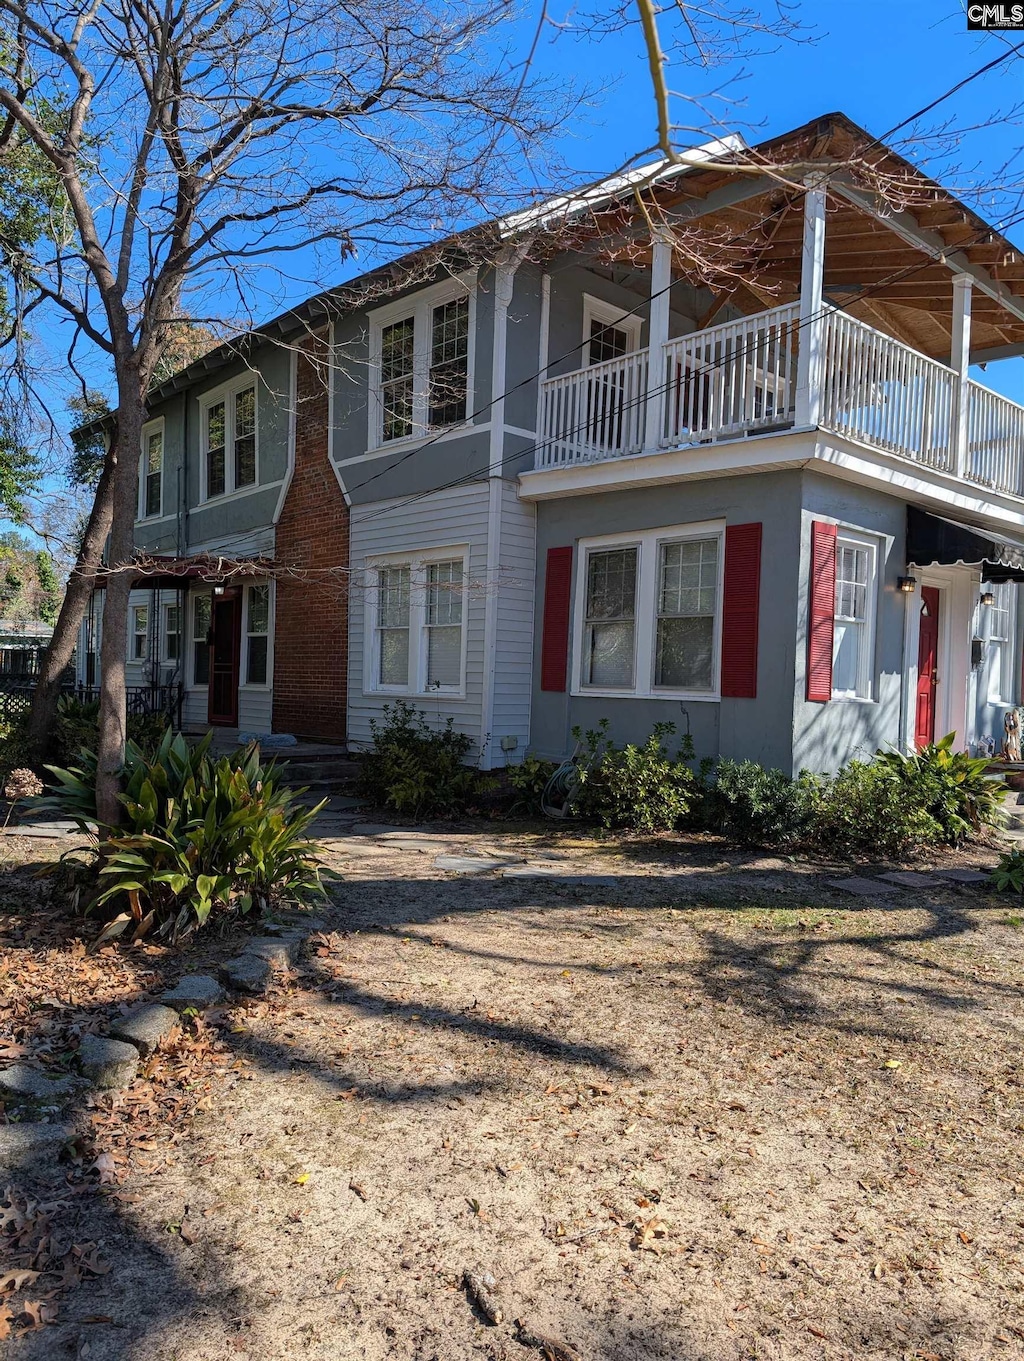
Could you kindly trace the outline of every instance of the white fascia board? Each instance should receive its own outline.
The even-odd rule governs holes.
[[[874,489],[994,531],[1024,530],[1024,500],[980,487],[848,439],[822,431],[802,430],[748,437],[730,441],[519,474],[519,496],[529,502],[719,477],[802,468],[813,470]]]
[[[683,152],[672,162],[664,156],[650,163],[609,177],[573,194],[555,196],[535,206],[499,220],[499,231],[502,239],[526,231],[549,227],[558,219],[568,219],[583,212],[598,209],[626,191],[647,185],[660,184],[696,169],[706,168],[715,161],[746,149],[747,144],[739,134],[731,134]]]

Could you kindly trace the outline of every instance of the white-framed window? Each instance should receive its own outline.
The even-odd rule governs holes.
[[[982,583],[982,592],[990,592],[994,598],[993,604],[981,606],[984,617],[984,634],[986,641],[987,700],[991,704],[1013,705],[1016,688],[1014,660],[1015,654],[1016,592],[1012,582]]]
[[[873,695],[878,546],[876,539],[840,531],[836,543],[836,575],[833,644],[832,695],[833,699],[871,699]]]
[[[251,375],[247,375],[211,393],[204,394],[200,400],[201,464],[201,500],[206,501],[256,485],[258,478],[258,445],[256,379]]]
[[[163,608],[163,640],[164,644],[163,655],[165,661],[176,663],[181,659],[181,609],[179,603],[167,604]]]
[[[665,697],[718,698],[724,525],[716,521],[580,541],[575,603],[573,693]]]
[[[249,584],[245,593],[245,635],[244,684],[249,686],[266,687],[269,681],[271,617],[271,588],[268,582]]]
[[[142,520],[159,517],[162,513],[162,496],[165,428],[163,417],[143,426],[140,466],[138,519]]]
[[[431,286],[410,299],[375,310],[370,316],[371,362],[371,386],[369,448],[376,448],[464,424],[471,416],[473,370],[475,297],[471,280],[462,279]]]
[[[204,687],[209,684],[210,670],[210,638],[212,626],[212,599],[210,594],[199,594],[192,597],[191,610],[192,673],[192,684],[197,687]]]
[[[465,683],[465,603],[467,550],[463,547],[449,547],[377,561],[369,565],[367,584],[368,646],[364,682],[367,692],[462,695]]]
[[[585,293],[583,301],[584,310],[583,317],[582,358],[584,367],[621,357],[640,348],[642,321],[640,317]]]
[[[148,640],[149,608],[145,605],[137,605],[132,607],[131,616],[131,628],[129,636],[129,658],[134,661],[143,661],[147,659],[148,653]]]

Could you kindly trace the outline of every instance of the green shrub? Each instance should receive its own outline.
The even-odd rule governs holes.
[[[840,853],[851,851],[875,853],[880,857],[900,856],[912,850],[941,840],[941,827],[925,808],[916,800],[889,766],[876,760],[869,763],[853,761],[832,778],[820,777],[809,787],[808,836],[823,849]]]
[[[409,703],[400,700],[384,707],[382,720],[370,720],[373,748],[363,759],[359,785],[360,792],[377,804],[401,815],[417,818],[443,817],[461,814],[484,786],[479,771],[464,764],[474,745],[468,736],[455,730],[451,717],[440,729],[431,728],[422,713]]]
[[[993,887],[1000,892],[1014,893],[1019,895],[1024,894],[1024,848],[1017,847],[1002,854],[992,876]]]
[[[261,767],[258,745],[215,761],[209,757],[210,733],[193,747],[168,729],[152,759],[133,743],[127,744],[122,801],[125,819],[94,851],[90,862],[95,875],[95,894],[89,907],[118,913],[105,935],[136,925],[142,934],[152,929],[175,939],[206,922],[214,909],[244,914],[283,902],[300,903],[323,888],[314,845],[305,835],[322,804],[309,810],[297,801],[301,792],[280,786],[273,766]],[[49,767],[58,784],[43,804],[87,828],[96,820],[95,788],[96,758],[86,751],[78,768]]]
[[[954,734],[949,734],[936,743],[930,744],[914,754],[904,756],[898,752],[878,753],[876,763],[896,778],[913,806],[923,809],[940,827],[940,840],[951,845],[1000,823],[1003,815],[1002,798],[1006,788],[1002,778],[988,773],[989,758],[972,758],[966,753],[953,750]]]
[[[706,828],[747,844],[771,846],[791,844],[805,835],[812,797],[812,782],[805,775],[794,781],[780,770],[763,767],[752,761],[722,760],[715,768],[713,778],[706,783],[700,820]]]
[[[510,815],[537,816],[543,812],[543,798],[545,790],[558,767],[557,763],[527,756],[521,763],[506,767],[506,777],[511,793],[511,801],[508,811]]]
[[[77,760],[83,751],[95,751],[98,744],[99,722],[99,700],[84,701],[75,695],[63,695],[58,699],[55,727],[55,744],[57,763],[67,767]],[[147,755],[152,756],[158,749],[167,726],[167,717],[163,713],[129,714],[126,726],[126,737]]]
[[[612,747],[607,737],[609,724],[605,718],[596,729],[583,734],[577,727],[572,734],[585,744],[585,759],[581,766],[579,784],[573,799],[574,807],[585,816],[594,818],[605,826],[649,833],[674,828],[690,809],[696,787],[694,774],[680,759],[692,759],[693,751],[689,736],[683,739],[680,752],[673,758],[664,743],[676,732],[673,723],[657,723],[643,746],[628,744],[621,748]]]
[[[0,785],[6,782],[7,778],[13,770],[29,766],[28,718],[27,713],[12,720],[0,723]]]

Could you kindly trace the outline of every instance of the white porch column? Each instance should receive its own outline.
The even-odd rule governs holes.
[[[797,377],[795,420],[797,427],[814,427],[819,423],[822,379],[821,359],[823,344],[823,284],[825,249],[825,224],[826,192],[822,182],[816,179],[808,182],[804,200],[804,223],[802,248]]]
[[[966,275],[955,275],[953,283],[952,334],[950,366],[956,371],[958,378],[956,389],[951,437],[955,473],[962,478],[967,471],[969,399],[968,388],[971,336],[972,279]]]
[[[664,437],[665,386],[667,372],[664,347],[669,338],[672,271],[672,244],[670,232],[658,232],[652,239],[651,295],[649,309],[649,350],[645,421],[644,449],[657,449],[662,445]]]

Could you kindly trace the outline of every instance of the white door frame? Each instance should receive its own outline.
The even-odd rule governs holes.
[[[907,752],[913,750],[916,713],[921,586],[936,587],[940,592],[940,610],[937,670],[935,733],[936,739],[954,731],[956,748],[967,747],[975,738],[973,720],[969,704],[971,669],[971,646],[974,606],[981,583],[980,572],[962,565],[946,567],[934,566],[914,569],[919,587],[908,597],[904,628],[903,721],[902,745]]]

